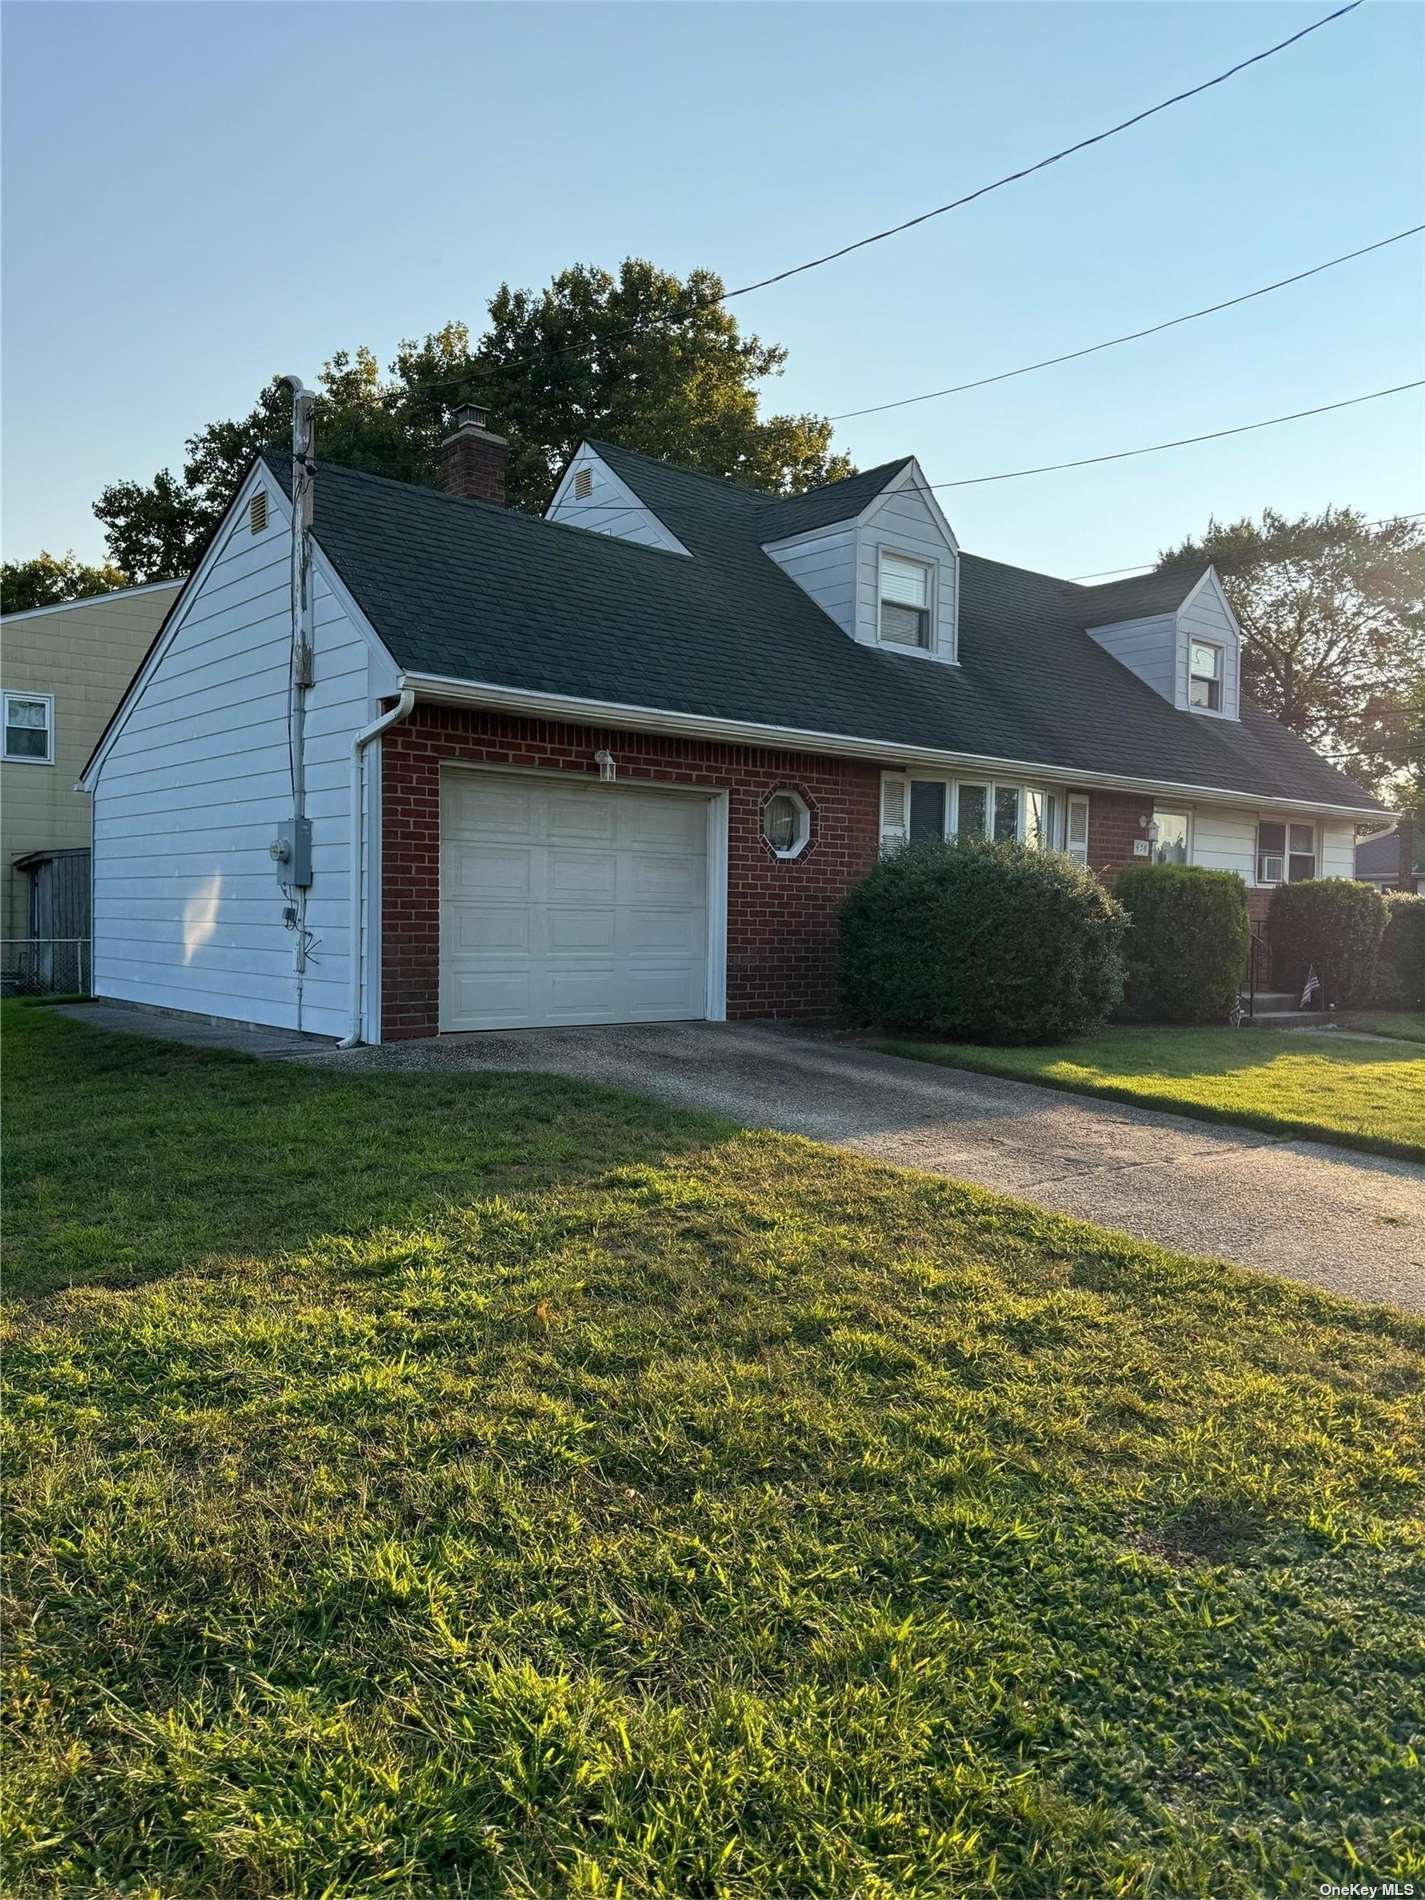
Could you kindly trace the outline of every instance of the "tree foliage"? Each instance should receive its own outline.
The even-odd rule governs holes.
[[[0,576],[0,607],[6,614],[63,603],[68,600],[92,597],[130,585],[130,576],[121,567],[108,563],[92,565],[81,562],[70,551],[60,557],[43,550],[30,560],[3,563],[3,572]]]
[[[559,469],[584,437],[595,436],[772,492],[796,492],[852,472],[848,458],[830,453],[831,423],[815,415],[759,415],[758,383],[781,372],[787,351],[742,332],[721,301],[722,280],[703,270],[682,279],[630,258],[616,276],[591,266],[573,266],[538,293],[502,286],[488,305],[488,326],[477,340],[462,321],[401,345],[385,372],[367,347],[335,353],[318,377],[317,446],[321,458],[403,480],[438,486],[436,451],[460,402],[479,401],[509,442],[508,497],[512,506],[539,512],[549,500]],[[181,477],[163,469],[147,484],[126,479],[106,487],[95,506],[112,558],[142,580],[185,573],[257,450],[289,440],[289,393],[275,378],[242,419],[212,422],[188,439]]]
[[[1212,519],[1205,533],[1163,553],[1160,565],[1187,561],[1215,567],[1244,632],[1243,685],[1262,706],[1370,786],[1387,782],[1402,769],[1400,754],[1407,743],[1402,712],[1425,678],[1425,535],[1420,524],[1398,519],[1372,524],[1354,509],[1333,508],[1293,519],[1267,508],[1258,522],[1246,517],[1228,525]]]

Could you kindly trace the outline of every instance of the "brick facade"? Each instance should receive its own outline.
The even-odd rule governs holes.
[[[617,759],[619,779],[700,787],[728,793],[727,1013],[733,1019],[815,1018],[831,1012],[836,997],[836,917],[842,898],[874,863],[879,847],[879,766],[870,763],[519,718],[486,711],[418,707],[409,719],[389,730],[380,741],[382,784],[382,1035],[389,1041],[436,1034],[439,998],[440,766],[453,762],[556,770],[596,777],[595,751],[607,748]],[[811,841],[800,858],[779,861],[760,840],[760,807],[779,787],[797,789],[811,809]]]
[[[1146,824],[1153,814],[1153,799],[1140,794],[1092,791],[1089,795],[1088,866],[1102,877],[1136,861],[1133,849],[1134,840],[1147,840]]]

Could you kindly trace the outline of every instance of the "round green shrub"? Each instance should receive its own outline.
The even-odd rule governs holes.
[[[1008,1043],[1052,1042],[1083,1033],[1101,1023],[1122,997],[1124,911],[1093,877],[1063,856],[985,840],[937,840],[907,844],[882,860],[846,901],[841,912],[841,977],[844,1006],[857,1021],[958,1039]]]
[[[1378,972],[1377,1000],[1390,1006],[1414,1009],[1425,1008],[1425,896],[1391,891],[1385,895],[1386,923],[1381,942]]]
[[[1375,995],[1379,951],[1386,920],[1385,904],[1379,892],[1369,884],[1343,879],[1311,879],[1279,886],[1272,899],[1267,920],[1274,982],[1278,990],[1300,990],[1313,965],[1322,982],[1328,1004],[1363,1004]]]
[[[1114,879],[1112,891],[1129,915],[1129,927],[1125,947],[1126,970],[1125,1013],[1145,1021],[1183,1023],[1221,1022],[1235,1005],[1245,979],[1250,933],[1245,883],[1236,873],[1169,864],[1127,866]]]

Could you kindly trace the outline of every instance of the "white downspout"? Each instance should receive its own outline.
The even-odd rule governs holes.
[[[365,869],[364,757],[367,746],[388,728],[408,716],[415,702],[415,692],[403,687],[396,705],[360,731],[353,740],[351,762],[351,852],[349,872],[350,910],[351,1032],[337,1045],[344,1050],[362,1043],[362,977],[364,873]]]

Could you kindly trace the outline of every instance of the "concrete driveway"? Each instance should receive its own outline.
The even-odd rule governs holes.
[[[1317,1143],[1289,1141],[873,1053],[828,1039],[739,1025],[672,1024],[464,1035],[320,1056],[321,1062],[381,1070],[496,1069],[561,1073],[831,1143],[877,1159],[974,1182],[1187,1252],[1219,1256],[1349,1295],[1425,1312],[1425,1167]]]

